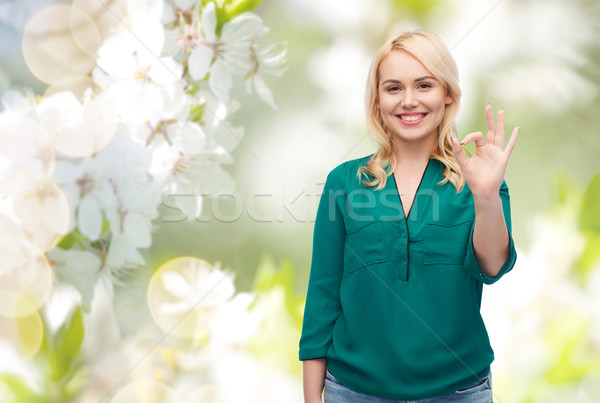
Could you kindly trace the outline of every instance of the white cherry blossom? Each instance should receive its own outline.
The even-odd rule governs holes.
[[[274,109],[277,109],[272,93],[259,73],[266,73],[280,77],[286,71],[286,50],[284,42],[280,42],[261,49],[255,44],[252,45],[252,58],[256,65],[246,77],[246,84],[247,92],[251,92],[253,87],[261,99]]]
[[[163,51],[166,54],[172,56],[178,60],[181,57],[187,57],[191,52],[200,42],[202,38],[202,32],[200,26],[200,3],[195,0],[184,0],[182,1],[174,1],[173,6],[168,6],[164,8],[162,21],[165,26],[165,41]]]
[[[10,167],[6,166],[0,169],[15,169],[27,171],[35,175],[47,176],[51,175],[54,168],[54,150],[50,141],[48,134],[40,124],[34,105],[34,99],[31,93],[26,97],[16,92],[6,92],[2,98],[2,103],[5,109],[0,115],[0,156],[10,163]]]
[[[183,81],[182,83],[183,66],[172,58],[161,54],[164,41],[164,30],[160,20],[162,12],[162,1],[148,2],[146,14],[136,15],[131,28],[106,39],[98,51],[98,61],[92,75],[100,87],[107,93],[107,97],[113,100],[124,122],[134,125],[143,124],[148,121],[155,126],[165,111],[172,103],[177,102],[182,93]],[[129,3],[129,10],[135,9],[133,5]]]
[[[2,184],[0,191],[0,204],[7,208],[1,213],[0,228],[0,236],[7,235],[27,239],[39,248],[46,251],[54,247],[59,241],[61,237],[67,233],[69,225],[69,205],[64,193],[49,177],[36,175],[24,170],[14,170],[0,171],[0,177]]]
[[[107,97],[114,102],[121,118],[126,124],[137,125],[147,122],[155,126],[166,111],[172,104],[177,102],[182,93],[182,85],[180,81],[183,70],[182,66],[169,57],[154,58],[145,63],[135,54],[123,55],[117,52],[112,53],[106,50],[104,60],[108,59],[116,64],[123,63],[116,75],[112,75],[105,70],[95,69],[92,76],[105,91]]]
[[[259,17],[249,12],[243,13],[224,24],[220,37],[215,34],[217,24],[215,7],[213,3],[207,3],[202,12],[201,22],[203,38],[202,43],[198,44],[191,52],[189,59],[189,74],[196,80],[201,80],[210,72],[209,83],[211,89],[219,98],[225,102],[229,100],[229,92],[233,85],[232,76],[246,73],[251,70],[253,65],[250,48],[251,40],[263,22]]]
[[[124,15],[119,15],[119,24],[116,25],[115,34],[106,38],[98,53],[99,59],[97,63],[104,69],[108,68],[107,73],[118,76],[118,72],[122,66],[124,72],[128,67],[127,55],[136,54],[141,60],[141,64],[146,65],[150,63],[159,56],[164,42],[164,32],[161,20],[163,12],[163,0],[122,0],[124,8]],[[104,52],[113,53],[116,51],[123,56],[123,64],[119,66],[118,59],[114,59],[110,56],[106,59],[107,54]]]
[[[201,122],[201,126],[208,139],[208,143],[207,148],[214,151],[217,154],[223,154],[224,158],[219,159],[225,162],[231,162],[228,154],[238,146],[244,134],[243,127],[235,125],[227,118],[234,114],[240,107],[240,103],[233,100],[227,103],[221,101],[207,91],[200,91],[195,97],[206,107]]]
[[[115,132],[117,123],[117,115],[115,102],[104,94],[94,95],[89,87],[85,93],[83,102],[79,101],[72,92],[68,91],[59,92],[42,99],[36,109],[42,127],[48,134],[54,146],[59,152],[72,157],[82,157],[94,154],[104,148],[110,141]]]
[[[147,248],[150,244],[151,221],[157,216],[157,207],[160,200],[159,190],[148,174],[151,160],[150,151],[141,145],[132,141],[125,131],[117,134],[109,146],[97,155],[81,160],[80,164],[64,161],[57,162],[56,178],[65,190],[70,199],[78,230],[91,241],[98,240],[103,236],[104,219],[110,223],[111,238],[107,259],[111,267],[117,268],[121,266],[128,267],[143,264],[144,260],[137,248]]]

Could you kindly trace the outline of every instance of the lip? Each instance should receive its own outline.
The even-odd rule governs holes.
[[[414,112],[412,113],[404,113],[397,115],[396,116],[401,123],[408,126],[412,126],[420,124],[428,115],[428,113],[424,113]],[[406,121],[401,118],[401,116],[408,116],[421,115],[421,114],[425,115],[420,119],[415,121]]]

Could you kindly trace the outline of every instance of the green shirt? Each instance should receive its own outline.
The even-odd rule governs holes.
[[[344,385],[358,392],[391,399],[416,400],[449,393],[468,386],[487,374],[494,356],[480,311],[483,283],[492,284],[515,265],[516,255],[511,233],[509,192],[505,182],[500,186],[500,195],[510,240],[509,257],[496,277],[490,278],[481,269],[475,257],[472,242],[475,214],[473,197],[467,185],[458,195],[452,183],[438,184],[443,178],[443,163],[430,158],[406,220],[393,174],[388,178],[385,188],[379,191],[364,185],[357,179],[357,167],[366,165],[371,155],[339,165],[329,173],[319,204],[314,231],[312,261],[299,354],[300,360],[325,357],[330,372]]]

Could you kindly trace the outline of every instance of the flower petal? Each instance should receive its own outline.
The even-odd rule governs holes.
[[[224,24],[221,36],[221,40],[226,43],[241,42],[249,41],[255,34],[262,23],[261,18],[254,14],[247,12],[249,13],[243,13],[236,17],[232,20]]]
[[[229,91],[232,86],[232,78],[230,73],[226,66],[218,59],[212,66],[209,80],[209,84],[211,89],[215,94],[218,97],[224,102],[227,102],[229,99]]]
[[[212,60],[214,54],[213,50],[205,45],[200,44],[192,51],[189,57],[188,62],[188,66],[190,74],[194,80],[200,80],[204,78],[209,71]]]
[[[216,42],[217,38],[215,34],[217,22],[215,6],[212,2],[207,4],[203,10],[202,15],[201,21],[202,31],[204,35],[205,40],[212,43]]]
[[[275,110],[277,110],[272,93],[262,78],[258,75],[253,75],[252,79],[254,86],[259,96],[264,102],[270,106]]]
[[[161,276],[162,282],[165,289],[167,291],[172,295],[180,298],[181,299],[186,299],[192,295],[192,290],[190,286],[184,277],[179,273],[175,271],[166,271]]]
[[[123,272],[129,267],[137,265],[141,265],[145,264],[145,260],[138,250],[131,236],[121,235],[113,235],[108,251],[105,262],[110,267],[112,272],[116,273]]]
[[[145,20],[139,21],[133,29],[135,37],[135,51],[139,61],[143,67],[152,64],[161,53],[165,39],[165,36],[162,24],[158,21],[154,21],[146,18]]]
[[[193,308],[186,299],[177,303],[164,303],[159,306],[158,313],[165,315],[171,315],[184,313],[189,310]]]
[[[151,244],[151,220],[141,214],[133,212],[128,212],[124,220],[124,234],[128,235],[134,241],[137,248],[148,248]]]
[[[176,83],[180,80],[183,72],[183,66],[170,57],[162,57],[154,61],[148,74],[151,79],[157,83],[165,87],[171,84]]]
[[[103,218],[99,204],[93,196],[86,195],[80,200],[77,213],[78,219],[78,227],[80,232],[91,240],[97,240],[100,236],[102,228]]]

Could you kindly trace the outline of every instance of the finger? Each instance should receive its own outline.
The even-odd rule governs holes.
[[[515,127],[517,128],[513,129],[512,133],[505,150],[505,153],[507,153],[507,159],[511,155],[515,145],[520,127]]]
[[[483,134],[480,132],[475,132],[467,135],[460,143],[460,145],[465,145],[473,141],[475,142],[476,148],[476,149],[485,145],[486,143],[485,139],[483,138]]]
[[[492,110],[491,104],[489,102],[486,106],[485,111],[487,127],[488,132],[487,133],[487,142],[493,144],[494,144],[495,133],[496,131],[496,126],[493,115]]]
[[[457,161],[462,168],[466,162],[467,162],[468,158],[461,146],[462,143],[459,142],[458,138],[454,137],[456,136],[451,136],[451,138],[453,149],[454,154]]]
[[[505,137],[504,114],[504,109],[500,109],[498,113],[498,118],[495,135],[495,141],[491,144],[494,144],[499,147],[502,151],[504,148]],[[488,138],[488,143],[490,143],[490,141]]]

